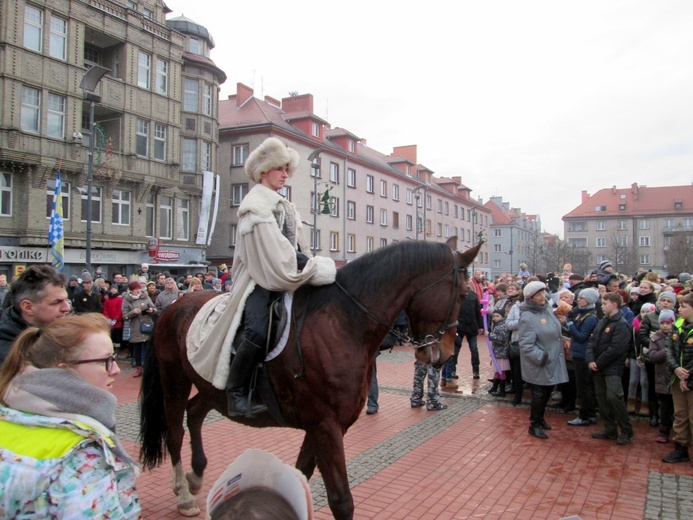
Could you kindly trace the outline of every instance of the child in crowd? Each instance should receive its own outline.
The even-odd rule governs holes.
[[[503,375],[498,372],[495,373],[493,380],[493,385],[489,392],[492,395],[499,397],[506,397],[506,381],[510,374],[509,349],[510,333],[505,324],[505,318],[504,311],[498,307],[492,311],[492,319],[493,325],[489,335],[492,344],[494,355],[498,363],[498,367],[503,371]]]
[[[643,357],[651,363],[655,365],[655,387],[660,407],[659,412],[660,423],[659,424],[659,434],[656,439],[657,442],[664,443],[668,442],[672,424],[673,424],[673,402],[670,388],[669,387],[670,376],[668,373],[666,363],[666,339],[672,330],[675,319],[675,313],[671,310],[662,310],[659,316],[659,330],[651,336],[649,348],[643,348]]]
[[[646,303],[642,305],[639,315],[634,318],[633,323],[634,345],[629,354],[628,363],[630,377],[629,379],[627,409],[628,413],[632,414],[636,414],[637,394],[637,389],[639,384],[641,387],[641,401],[639,414],[645,416],[649,415],[649,404],[648,393],[649,387],[646,367],[641,358],[642,352],[642,345],[639,339],[639,332],[643,321],[647,320],[647,314],[655,312],[656,308],[654,304],[650,303]]]

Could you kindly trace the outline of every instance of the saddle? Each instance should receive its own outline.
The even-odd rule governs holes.
[[[279,345],[287,326],[289,315],[289,310],[287,310],[285,303],[285,297],[287,293],[285,291],[279,293],[270,304],[269,320],[267,332],[268,341],[265,347],[265,357],[272,353]],[[237,348],[244,340],[245,336],[242,325],[238,330],[233,341],[232,356],[235,355]]]

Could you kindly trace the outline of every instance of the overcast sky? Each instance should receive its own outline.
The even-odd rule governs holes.
[[[639,185],[690,185],[693,181],[693,2],[688,0],[590,1],[579,2],[526,0],[470,1],[353,0],[346,2],[319,0],[232,2],[225,0],[164,0],[173,11],[169,18],[183,14],[208,29],[217,43],[210,56],[229,78],[221,88],[221,99],[235,93],[237,81],[253,87],[258,98],[267,95],[280,99],[294,91],[313,94],[315,114],[367,140],[370,147],[387,154],[396,146],[418,144],[418,160],[441,177],[460,176],[475,197],[499,196],[524,212],[540,214],[545,231],[563,236],[562,216],[581,204],[581,189],[593,193],[602,188]]]

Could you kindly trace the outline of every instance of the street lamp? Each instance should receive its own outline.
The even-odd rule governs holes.
[[[86,261],[87,269],[91,274],[91,255],[92,223],[92,180],[94,141],[94,113],[95,103],[101,102],[101,97],[94,93],[98,84],[105,74],[110,73],[110,69],[97,65],[93,65],[84,74],[80,87],[83,91],[85,100],[89,101],[89,129],[90,133],[89,142],[88,160],[87,183],[87,212],[86,243]]]
[[[421,195],[420,196],[419,190],[423,189],[424,193],[423,214],[423,220],[422,225],[424,240],[426,240],[426,232],[425,228],[426,222],[426,209],[427,185],[420,185],[412,190],[412,194],[414,195],[416,202],[416,241],[419,237],[419,203]]]
[[[312,243],[312,252],[313,256],[316,256],[317,246],[317,224],[318,202],[318,185],[317,181],[320,168],[320,164],[319,155],[326,150],[319,148],[315,150],[308,156],[308,160],[311,165],[311,170],[313,177],[314,188],[313,193],[314,199],[310,202],[313,206],[313,225],[312,234],[313,238]]]
[[[514,276],[514,270],[513,255],[514,251],[513,250],[511,246],[511,248],[508,252],[504,253],[510,256],[510,274],[513,274]]]

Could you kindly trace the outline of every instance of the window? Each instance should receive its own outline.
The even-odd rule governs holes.
[[[374,238],[372,237],[367,237],[366,242],[367,240],[366,248],[367,252],[372,252],[374,249]]]
[[[183,171],[192,172],[196,171],[197,161],[197,141],[193,139],[189,139],[183,138],[182,143],[182,159],[181,170]]]
[[[356,250],[356,236],[353,234],[348,234],[347,245],[347,252],[354,253]]]
[[[411,215],[407,215],[406,214],[405,219],[406,230],[409,231],[413,230],[413,216]]]
[[[154,13],[152,10],[145,8],[143,8],[143,14],[144,18],[152,20],[154,17]]]
[[[673,219],[666,219],[665,222],[665,228],[671,228],[674,226],[674,222]]]
[[[162,161],[166,159],[166,148],[167,132],[167,128],[164,124],[155,123],[154,128],[154,158]]]
[[[150,192],[147,196],[145,211],[145,235],[149,237],[155,236],[155,211],[154,194]]]
[[[141,51],[139,51],[138,66],[138,86],[142,88],[149,89],[150,87],[150,79],[151,59],[151,55]]]
[[[642,247],[650,247],[650,237],[648,236],[640,236],[639,239],[639,246]]]
[[[190,203],[189,199],[179,199],[177,202],[177,232],[176,239],[186,241],[190,239]]]
[[[337,184],[339,183],[339,165],[335,163],[330,163],[330,181]]]
[[[502,250],[501,244],[494,244],[494,252],[501,252]]]
[[[675,201],[674,205],[675,209],[682,209],[683,206],[682,201]]]
[[[607,208],[605,205],[595,206],[595,212],[604,212],[608,209]]]
[[[348,143],[348,151],[352,153],[355,151],[355,143],[353,140],[349,140]]]
[[[292,191],[291,186],[284,185],[277,193],[278,193],[283,197],[289,201],[292,201]]]
[[[212,171],[212,143],[204,141],[202,142],[201,161],[201,169],[204,171]]]
[[[148,156],[149,123],[150,122],[141,119],[137,119],[136,138],[136,154],[144,157]]]
[[[30,87],[22,86],[22,93],[21,118],[21,130],[34,133],[39,133],[40,129],[41,94],[39,90]]]
[[[501,261],[499,260],[494,260],[493,262],[493,266],[495,269],[499,269],[501,266]]]
[[[639,228],[643,230],[647,230],[650,229],[650,225],[649,220],[645,219],[644,220],[640,220],[639,224]]]
[[[184,95],[183,110],[185,111],[196,112],[198,109],[198,95],[199,85],[198,81],[194,79],[190,79],[186,78],[184,81]]]
[[[627,221],[623,220],[619,220],[621,221],[618,221],[618,230],[626,230],[627,228]]]
[[[338,251],[339,249],[339,234],[336,232],[330,232],[330,251]]]
[[[441,199],[437,199],[437,213],[442,213],[442,209],[443,205],[442,206],[442,201]]]
[[[113,190],[112,195],[112,223],[115,225],[122,225],[129,226],[131,222],[131,191]]]
[[[616,240],[618,246],[623,247],[629,246],[628,245],[628,238],[624,236],[618,236]]]
[[[606,230],[606,222],[604,221],[597,221],[596,225],[596,229],[599,231],[603,231]]]
[[[311,232],[311,249],[316,250],[321,250],[321,237],[320,230],[316,229],[314,229],[312,234]]]
[[[395,201],[399,201],[399,187],[397,184],[393,184],[392,189],[393,187],[393,200]]]
[[[347,201],[347,219],[354,220],[355,220],[356,216],[355,217],[356,206],[354,201]]]
[[[604,261],[607,260],[606,255],[598,255],[597,254],[596,259],[597,264],[599,264]]]
[[[318,123],[314,122],[311,123],[311,128],[312,136],[315,137],[319,137],[320,135],[320,127]]]
[[[500,237],[502,236],[501,231],[503,230],[499,229],[494,229],[494,237]]]
[[[240,166],[244,164],[249,154],[249,148],[248,144],[243,144],[239,145],[233,145],[233,166]]]
[[[603,237],[597,237],[596,240],[596,247],[601,248],[607,247],[606,246],[606,239]]]
[[[392,225],[394,229],[399,229],[399,213],[397,212],[393,212],[392,217]]]
[[[366,179],[366,191],[369,193],[374,193],[374,180],[373,176],[367,174]]]
[[[213,86],[207,83],[203,83],[203,113],[208,116],[212,116],[213,112]]]
[[[12,216],[12,200],[13,180],[13,176],[8,173],[0,173],[0,216]],[[52,206],[53,196],[53,192],[51,192],[50,202]],[[55,187],[55,181],[53,181],[53,190]]]
[[[585,222],[573,222],[568,224],[568,231],[577,232],[582,232],[587,231],[587,223]]]
[[[28,5],[25,5],[24,22],[24,47],[31,50],[39,52],[42,52],[43,28],[43,11]]]
[[[387,246],[387,239],[385,238],[381,238],[380,241],[380,247],[382,248]]]
[[[62,203],[63,220],[69,220],[71,211],[71,200],[70,183],[66,183],[63,179],[61,183]],[[46,218],[50,218],[52,213],[52,206],[54,197],[55,185],[55,179],[47,181],[46,198]],[[8,181],[2,177],[3,194],[2,199],[3,207],[5,203],[5,186],[9,187],[11,194],[12,183],[11,179]],[[9,174],[2,173],[0,176],[9,176]],[[0,214],[5,215],[1,210]]]
[[[449,203],[446,201],[444,201],[443,206],[443,212],[445,215],[449,215]]]
[[[431,200],[432,200],[430,195],[427,195],[426,198],[426,209],[430,211],[431,209]]]
[[[248,192],[248,183],[242,184],[233,184],[231,187],[232,197],[232,207],[239,206],[242,200]]]
[[[448,224],[445,224],[444,226],[443,235],[446,239],[447,238],[450,236],[449,233],[449,228]]]
[[[417,202],[417,207],[419,208],[423,208],[423,202],[418,191],[415,197]]]
[[[381,180],[380,183],[380,196],[383,197],[387,197],[387,181]]]
[[[437,236],[440,237],[444,234],[443,233],[442,223],[437,223]]]
[[[338,217],[339,215],[339,199],[336,197],[330,197],[329,203],[330,215],[333,217]]]
[[[626,209],[626,204],[619,204],[619,210],[621,211],[625,211]]]
[[[168,62],[157,57],[156,67],[155,91],[160,94],[167,94],[168,82],[167,76],[168,74]]]
[[[374,207],[367,204],[366,209],[366,222],[372,224],[374,221]]]
[[[91,222],[100,223],[101,221],[101,200],[102,188],[92,186]],[[88,215],[88,195],[87,186],[80,187],[81,199],[81,221],[86,223]]]
[[[575,248],[583,247],[587,247],[587,238],[568,238],[568,243],[569,247],[577,247]]]
[[[50,48],[49,52],[51,57],[61,60],[66,60],[67,21],[63,19],[52,16],[50,24]]]
[[[321,178],[321,170],[320,168],[321,162],[319,157],[316,157],[313,161],[311,165],[311,177],[317,178]]]
[[[380,225],[383,226],[387,226],[387,210],[385,209],[381,209],[380,212]]]
[[[357,187],[356,186],[356,171],[353,169],[349,168],[348,170],[347,168],[347,186],[353,188]]]
[[[47,103],[47,121],[46,132],[48,136],[64,139],[65,135],[65,120],[66,98],[55,94],[49,93]]]
[[[411,189],[407,188],[405,194],[406,203],[410,205],[414,204],[413,203],[413,193]]]
[[[650,263],[649,254],[643,254],[641,255],[640,256],[640,264],[645,265],[651,264]]]
[[[202,54],[202,48],[201,41],[198,39],[190,36],[189,41],[189,52],[193,54],[200,55]]]
[[[235,247],[236,246],[237,232],[237,225],[233,223],[230,227],[230,243],[231,247]]]
[[[172,239],[172,213],[173,209],[172,202],[172,197],[166,196],[160,196],[160,237],[164,239]]]

